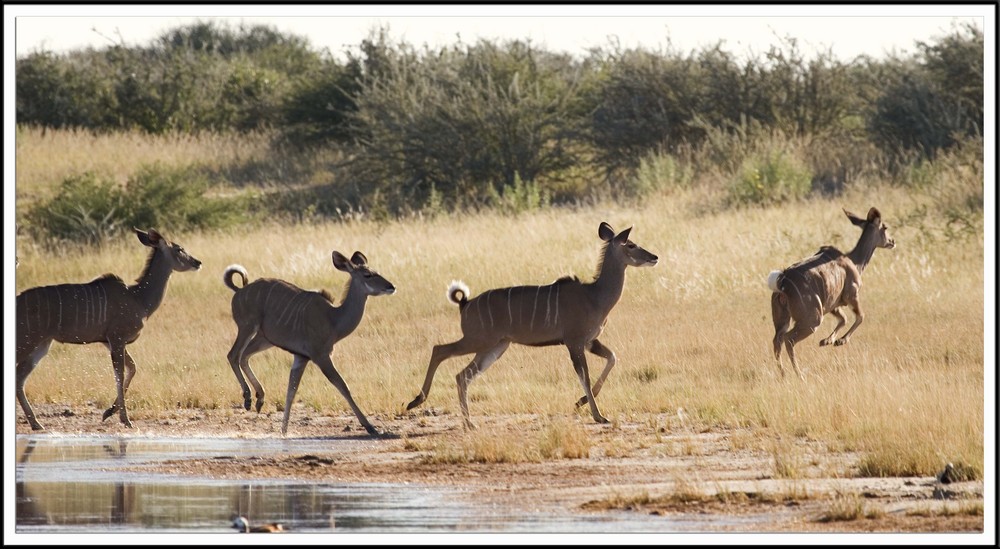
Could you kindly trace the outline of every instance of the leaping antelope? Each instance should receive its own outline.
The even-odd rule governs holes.
[[[773,350],[782,378],[785,374],[780,357],[782,344],[784,344],[795,371],[801,380],[802,376],[795,359],[794,345],[815,332],[820,325],[825,314],[831,314],[837,318],[837,325],[828,337],[820,341],[819,345],[844,345],[863,321],[864,315],[860,307],[859,294],[861,286],[861,275],[870,261],[876,248],[894,249],[895,241],[887,234],[888,226],[882,222],[882,217],[878,209],[871,207],[865,220],[843,209],[850,222],[863,230],[855,248],[846,254],[831,246],[824,246],[813,256],[780,271],[771,271],[767,281],[772,293],[771,302],[775,335],[773,341]],[[840,307],[851,307],[856,318],[849,330],[840,339],[835,339],[837,332],[847,323]],[[793,318],[796,324],[791,327]]]

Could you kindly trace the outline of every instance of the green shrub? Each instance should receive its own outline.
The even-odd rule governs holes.
[[[736,175],[730,187],[730,197],[736,204],[774,204],[802,198],[810,191],[812,175],[802,162],[788,153],[781,151],[772,151],[749,157],[744,162],[740,171]]]
[[[127,228],[129,220],[122,190],[115,182],[101,178],[95,174],[90,172],[70,177],[62,182],[56,195],[49,201],[37,204],[29,209],[25,217],[25,222],[30,232],[37,237],[45,237],[61,240],[68,240],[96,244],[103,241],[123,228]]]
[[[549,194],[545,191],[540,189],[538,184],[530,182],[524,182],[516,172],[513,185],[505,185],[499,193],[492,186],[488,190],[491,205],[506,214],[516,214],[535,210],[547,206],[550,202]]]
[[[661,153],[645,154],[640,160],[639,165],[634,176],[624,180],[624,192],[630,196],[643,197],[661,191],[685,188],[689,186],[692,180],[692,174],[689,168],[681,165],[673,155]]]
[[[112,181],[90,172],[70,177],[63,181],[57,194],[50,200],[36,204],[26,213],[25,222],[35,238],[98,244],[132,227],[145,229],[154,228],[171,232],[193,229],[225,226],[245,218],[249,205],[249,198],[212,198],[206,196],[209,186],[207,180],[192,168],[168,169],[155,165],[143,167],[129,179],[124,188]]]
[[[193,168],[169,169],[156,165],[143,167],[130,178],[125,190],[125,198],[128,202],[129,220],[134,226],[142,228],[167,228],[172,231],[225,226],[241,219],[247,207],[237,198],[232,199],[210,198],[205,196],[210,187],[208,181]]]

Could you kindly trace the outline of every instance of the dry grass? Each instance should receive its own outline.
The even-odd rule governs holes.
[[[287,226],[274,224],[247,231],[177,234],[168,227],[157,227],[204,262],[202,272],[174,274],[163,303],[130,351],[139,368],[129,392],[129,406],[139,414],[178,407],[234,407],[241,401],[239,387],[225,358],[236,334],[222,272],[231,262],[245,265],[251,277],[279,277],[305,288],[325,288],[338,298],[348,278],[331,266],[330,251],[363,251],[375,268],[399,288],[395,296],[371,298],[359,330],[336,346],[331,356],[360,406],[377,424],[379,416],[400,413],[419,390],[433,346],[460,338],[458,309],[443,296],[451,279],[463,279],[475,294],[500,286],[547,283],[569,273],[589,281],[599,257],[598,224],[608,220],[617,230],[633,224],[632,239],[662,258],[656,268],[630,269],[623,297],[611,314],[600,340],[617,353],[618,363],[597,399],[604,414],[618,424],[634,414],[685,411],[683,420],[669,429],[698,430],[729,426],[750,427],[764,440],[807,438],[861,453],[864,475],[934,474],[947,462],[963,463],[982,474],[984,434],[984,244],[982,235],[948,241],[939,236],[946,220],[920,214],[923,201],[904,190],[875,187],[851,190],[835,200],[818,199],[765,209],[719,210],[716,198],[699,188],[649,200],[634,208],[615,204],[542,211],[511,218],[489,213],[381,223],[362,221]],[[848,346],[819,348],[818,343],[833,327],[829,319],[796,349],[807,380],[780,377],[771,352],[772,327],[766,278],[768,271],[791,264],[827,244],[850,250],[859,235],[840,210],[841,206],[863,214],[873,204],[883,211],[899,246],[893,251],[878,250],[865,274],[862,301],[867,317]],[[493,414],[567,414],[582,393],[564,347],[513,348],[469,387],[472,419]],[[145,249],[131,235],[103,249],[47,251],[19,238],[16,291],[39,285],[86,281],[108,271],[134,281],[145,261]],[[103,346],[55,345],[26,383],[27,395],[36,402],[109,404],[115,392],[110,360]],[[46,145],[73,151],[40,163],[41,151],[18,150],[18,181],[58,179],[62,173],[86,168],[86,158],[110,167],[119,162],[99,137],[80,135]],[[283,405],[291,355],[276,348],[257,355],[251,364],[267,391],[265,411]],[[460,417],[454,376],[472,357],[444,361],[423,410],[432,407]],[[322,410],[347,410],[344,400],[315,368],[306,369],[297,401]],[[585,456],[590,451],[585,437],[566,423],[550,433],[548,456]],[[204,142],[154,143],[121,152],[122,157],[139,158],[147,148],[168,147],[178,157],[206,146]],[[795,478],[803,464],[785,448],[774,446],[776,475]],[[535,459],[498,451],[493,458],[484,446],[476,459]],[[37,191],[18,184],[18,198]],[[590,356],[592,379],[602,362]],[[585,409],[577,412],[576,421],[591,422]]]
[[[156,136],[133,133],[96,134],[81,130],[47,130],[18,126],[16,140],[16,198],[19,205],[36,200],[49,197],[64,178],[86,172],[95,172],[123,183],[144,164],[160,163],[172,167],[185,167],[193,164],[212,169],[220,169],[227,165],[267,156],[270,137],[264,134],[239,135],[205,134],[175,134]]]
[[[905,513],[909,516],[929,517],[942,516],[984,516],[984,501],[963,501],[955,504],[946,503],[942,505],[934,506],[926,505],[910,509]]]

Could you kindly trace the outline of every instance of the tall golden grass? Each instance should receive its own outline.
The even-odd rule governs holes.
[[[144,164],[160,163],[172,167],[185,167],[193,164],[217,169],[242,160],[267,157],[270,137],[262,133],[244,135],[207,133],[198,135],[177,133],[158,136],[136,132],[126,133],[97,134],[82,130],[46,130],[39,128],[18,126],[16,140],[16,197],[19,204],[49,198],[63,179],[86,172],[94,172],[123,183]]]
[[[360,406],[373,420],[399,413],[420,389],[432,346],[460,338],[458,309],[444,297],[451,279],[465,280],[474,294],[507,285],[547,283],[565,274],[591,279],[599,253],[598,224],[607,220],[618,230],[634,225],[630,238],[661,257],[657,267],[629,270],[623,297],[611,314],[601,340],[618,354],[618,363],[597,399],[604,413],[617,421],[643,421],[642,416],[683,410],[690,422],[702,428],[736,426],[759,432],[761,441],[784,437],[808,437],[860,453],[863,474],[935,474],[949,460],[982,472],[984,443],[984,244],[982,234],[947,239],[933,231],[947,224],[908,190],[873,185],[851,189],[835,199],[819,198],[763,209],[719,209],[711,192],[695,189],[653,198],[633,207],[612,203],[569,209],[548,209],[513,217],[490,213],[384,222],[360,220],[184,234],[156,227],[204,262],[201,272],[174,274],[163,302],[130,350],[139,368],[128,395],[135,421],[172,407],[237,407],[243,400],[226,357],[237,331],[230,314],[230,294],[220,275],[232,262],[244,265],[252,278],[278,277],[307,289],[327,288],[338,299],[348,277],[332,268],[330,252],[363,250],[372,266],[398,287],[396,295],[370,299],[360,328],[334,348],[332,358]],[[859,235],[840,210],[842,206],[862,215],[872,206],[880,207],[898,247],[877,251],[865,274],[861,301],[867,318],[847,346],[819,348],[818,343],[834,326],[829,320],[795,349],[807,380],[780,376],[771,351],[773,332],[766,276],[830,244],[849,251]],[[514,346],[469,388],[472,417],[494,414],[577,414],[588,422],[589,411],[572,411],[581,390],[564,347],[530,348]],[[86,281],[108,271],[130,281],[139,275],[147,251],[130,235],[102,249],[52,250],[18,241],[17,292],[38,285]],[[29,379],[25,391],[33,402],[110,404],[115,392],[110,360],[103,346],[54,345]],[[283,405],[291,356],[275,349],[257,355],[250,363],[267,391],[265,412]],[[316,368],[308,367],[295,402],[320,410],[350,412],[342,398]],[[454,376],[472,357],[443,362],[425,406],[459,415]],[[603,362],[590,356],[592,379]]]

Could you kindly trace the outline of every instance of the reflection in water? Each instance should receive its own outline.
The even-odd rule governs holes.
[[[575,514],[555,509],[528,511],[475,502],[463,496],[461,489],[385,484],[321,484],[310,482],[224,480],[164,475],[143,467],[177,457],[224,459],[242,456],[315,452],[320,446],[332,452],[344,441],[196,439],[176,440],[133,438],[64,437],[39,435],[17,435],[16,532],[178,532],[203,531],[230,532],[234,517],[245,516],[252,524],[280,522],[293,532],[373,531],[447,531],[616,532],[697,531],[705,519],[684,522],[629,513]]]
[[[461,527],[466,520],[479,520],[454,498],[454,490],[424,489],[384,484],[336,485],[271,481],[247,482],[172,476],[142,471],[145,465],[182,456],[226,460],[235,456],[311,450],[330,441],[267,442],[202,439],[181,441],[31,436],[19,436],[17,442],[18,461],[16,476],[16,528],[17,532],[181,531],[200,530],[229,531],[234,517],[244,516],[252,523],[281,522],[293,531],[367,530],[417,530]]]

